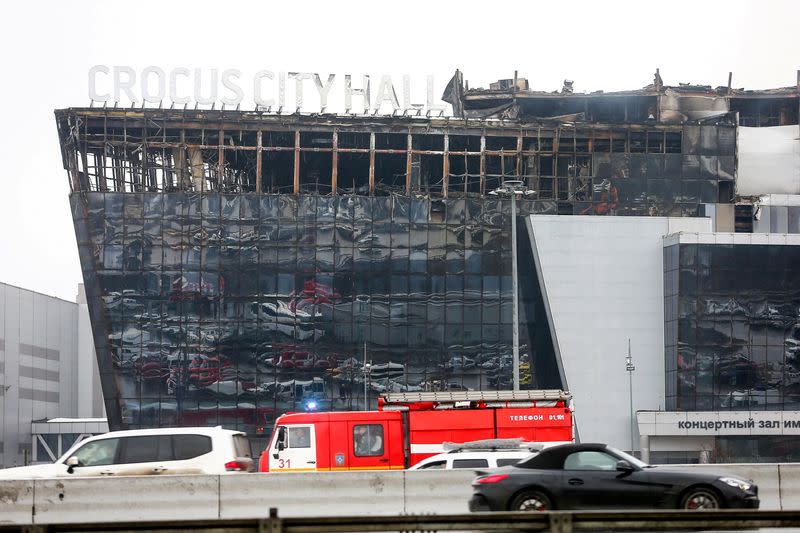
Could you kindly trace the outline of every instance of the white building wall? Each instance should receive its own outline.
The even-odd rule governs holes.
[[[573,395],[578,436],[582,442],[604,442],[626,450],[631,449],[631,424],[628,377],[625,367],[625,357],[629,338],[636,370],[633,375],[633,406],[635,410],[664,408],[665,366],[664,348],[663,237],[676,231],[707,232],[711,230],[711,220],[705,218],[559,216],[535,216],[527,217],[540,281],[566,383]],[[634,449],[638,448],[639,436],[634,434]]]
[[[2,432],[0,436],[2,455],[0,455],[0,464],[7,466],[18,464],[20,441],[21,434],[19,425],[20,413],[20,398],[19,393],[20,379],[19,374],[20,310],[20,303],[17,288],[0,283],[0,312],[4,317],[1,325],[4,349],[3,356],[4,367],[3,386],[3,403]]]
[[[737,127],[737,155],[738,161],[736,181],[736,194],[743,196],[755,196],[767,194],[800,194],[800,144],[798,140],[800,129],[798,125],[769,127]]]
[[[789,195],[783,194],[768,194],[760,197],[757,205],[755,218],[753,222],[753,233],[781,233],[796,234],[800,233],[800,194]]]
[[[0,468],[24,464],[25,457],[32,458],[31,421],[51,418],[84,416],[78,409],[80,394],[89,396],[89,406],[99,397],[98,403],[103,404],[98,379],[95,387],[92,381],[81,382],[78,376],[98,374],[90,331],[79,331],[79,308],[78,304],[0,283]],[[92,360],[79,360],[79,345],[91,345]],[[102,410],[96,414],[89,412],[85,416],[102,416]],[[79,335],[84,335],[83,340],[79,343]]]
[[[77,328],[75,333],[76,337],[78,364],[77,368],[81,369],[73,379],[77,382],[77,417],[82,418],[105,418],[105,412],[97,360],[95,352],[86,296],[84,286],[80,283],[77,298]]]

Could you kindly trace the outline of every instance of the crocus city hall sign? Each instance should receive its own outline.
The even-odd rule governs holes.
[[[166,104],[185,106],[190,104],[240,106],[249,94],[256,108],[278,112],[304,110],[306,93],[314,90],[319,110],[323,113],[329,106],[329,97],[335,92],[343,95],[344,111],[372,112],[386,111],[414,114],[442,114],[446,108],[434,99],[434,76],[427,76],[425,103],[412,102],[412,81],[410,75],[402,75],[401,89],[402,104],[392,76],[382,75],[375,91],[372,91],[370,76],[365,74],[356,78],[346,73],[338,84],[336,74],[321,75],[309,72],[279,72],[261,70],[247,77],[238,69],[206,69],[177,67],[168,71],[156,66],[148,66],[138,71],[128,66],[95,65],[88,70],[88,94],[93,102],[133,105],[141,103]],[[294,94],[294,109],[287,108],[287,83]]]

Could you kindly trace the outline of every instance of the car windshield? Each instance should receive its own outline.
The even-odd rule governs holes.
[[[629,462],[632,466],[640,468],[646,468],[650,466],[646,463],[635,457],[617,449],[612,447],[607,447],[607,449],[616,455],[620,458]]]

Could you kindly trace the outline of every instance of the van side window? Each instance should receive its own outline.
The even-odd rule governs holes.
[[[484,459],[453,459],[453,469],[466,468],[481,468],[488,467],[488,460]]]
[[[310,439],[310,427],[304,426],[297,427],[288,427],[288,448],[308,448],[311,446]]]
[[[110,438],[89,442],[79,448],[71,457],[77,458],[80,466],[97,466],[110,465],[115,463],[117,453],[120,439],[114,438]]]
[[[175,460],[186,460],[203,455],[212,451],[212,442],[210,436],[201,435],[184,434],[180,435],[173,435],[174,456]]]
[[[170,435],[158,435],[156,436],[147,436],[125,437],[121,439],[122,449],[119,463],[123,464],[140,463],[172,460],[173,456],[172,451],[172,441]]]
[[[384,436],[383,425],[379,424],[363,424],[353,426],[353,434],[354,454],[358,457],[365,457],[380,456],[384,455]]]
[[[433,461],[419,468],[420,470],[425,469],[445,469],[446,465],[446,461]]]

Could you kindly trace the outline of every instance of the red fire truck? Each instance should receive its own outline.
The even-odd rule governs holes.
[[[568,392],[555,390],[531,391],[486,391],[430,392],[385,394],[378,399],[378,411],[317,412],[289,413],[279,417],[267,448],[262,452],[259,468],[261,472],[283,472],[404,469],[431,455],[442,452],[444,442],[461,442],[500,438],[520,438],[529,442],[573,441],[571,396]]]

